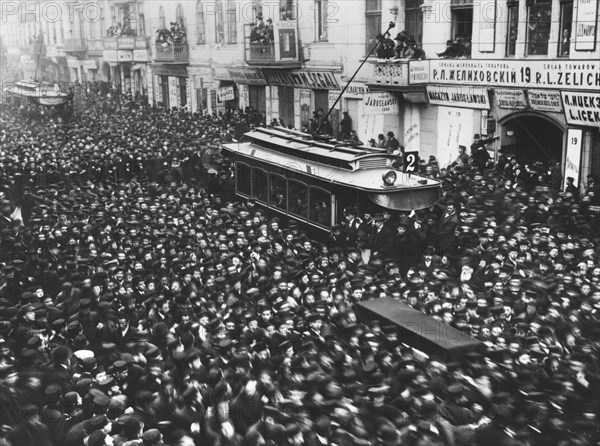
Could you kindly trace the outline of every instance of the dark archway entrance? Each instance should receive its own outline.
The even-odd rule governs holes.
[[[562,163],[563,139],[563,130],[560,125],[548,118],[530,114],[523,114],[510,116],[502,122],[502,129],[501,152],[514,155],[520,163],[528,163],[540,161],[545,163],[554,158]]]

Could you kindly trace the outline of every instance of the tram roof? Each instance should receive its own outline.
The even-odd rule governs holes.
[[[255,161],[259,161],[272,165],[280,166],[290,171],[309,175],[325,181],[371,192],[389,192],[402,189],[414,189],[439,187],[439,181],[397,171],[398,179],[395,186],[389,187],[383,185],[382,175],[394,169],[387,167],[357,170],[350,170],[303,159],[293,159],[289,155],[266,148],[258,144],[248,143],[235,143],[225,144],[224,148],[230,152],[246,159],[250,165]]]
[[[363,157],[373,156],[389,158],[389,156],[386,150],[361,146],[352,146],[333,140],[318,141],[312,135],[279,127],[274,128],[258,128],[245,134],[245,138],[252,141],[291,155],[302,157],[313,155],[311,158],[316,159],[315,157],[322,158],[325,163],[329,163],[333,160],[335,165],[340,162],[352,163]]]

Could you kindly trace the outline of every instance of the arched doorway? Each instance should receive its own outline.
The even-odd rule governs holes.
[[[518,113],[508,116],[499,122],[502,126],[501,141],[501,153],[513,154],[519,163],[529,163],[540,161],[545,163],[553,159],[562,162],[563,140],[564,128],[560,123],[545,115],[536,113]]]
[[[102,65],[101,70],[101,79],[102,81],[110,83],[111,81],[111,74],[110,65],[106,62],[105,61]]]

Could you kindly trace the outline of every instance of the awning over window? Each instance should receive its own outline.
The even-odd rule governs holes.
[[[171,65],[153,64],[152,67],[153,73],[156,75],[170,76],[177,77],[187,77],[188,75],[186,67],[182,65]]]

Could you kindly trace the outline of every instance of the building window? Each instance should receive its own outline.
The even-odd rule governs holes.
[[[178,4],[176,10],[176,24],[181,25],[185,30],[185,16],[183,8],[181,4]]]
[[[570,53],[570,42],[572,29],[573,9],[573,2],[563,2],[560,6],[560,36],[558,50],[558,56],[568,56]]]
[[[327,41],[327,23],[328,19],[327,16],[328,0],[315,0],[315,29],[316,33],[315,40],[318,41]]]
[[[552,5],[551,1],[539,1],[527,0],[527,34],[526,45],[527,55],[548,55],[548,46],[550,34],[551,22]]]
[[[473,25],[473,9],[472,5],[467,7],[453,8],[452,11],[452,35],[456,41],[465,42],[471,40]]]
[[[166,27],[166,20],[165,15],[164,8],[162,5],[159,9],[159,28],[161,29],[165,29]]]
[[[216,9],[215,20],[215,33],[216,31],[215,39],[215,43],[220,44],[225,43],[225,25],[224,14],[225,16],[223,0],[217,0],[215,5]]]
[[[205,21],[203,7],[202,0],[199,0],[196,5],[196,16],[197,38],[197,44],[206,44],[206,36]]]
[[[252,22],[257,22],[259,17],[263,19],[263,12],[262,1],[260,0],[254,0],[252,3]]]
[[[413,37],[418,44],[422,43],[423,18],[422,5],[422,0],[407,0],[405,4],[405,30],[407,31],[408,35]]]
[[[516,44],[518,36],[519,14],[519,7],[518,3],[509,3],[507,6],[507,14],[508,12],[507,21],[508,23],[506,47],[506,56],[514,56],[516,53]]]
[[[381,25],[382,13],[381,0],[366,0],[366,55],[370,52],[376,44],[378,40],[377,36],[381,34]]]
[[[237,43],[237,24],[236,1],[234,0],[227,0],[227,9],[226,13],[227,21],[227,32],[228,40],[227,40],[229,44],[233,44]]]
[[[280,11],[280,19],[283,20],[295,20],[294,1],[292,0],[281,0],[279,1]]]
[[[144,14],[139,14],[138,31],[138,35],[140,36],[144,36],[146,35],[145,28],[145,18]]]

